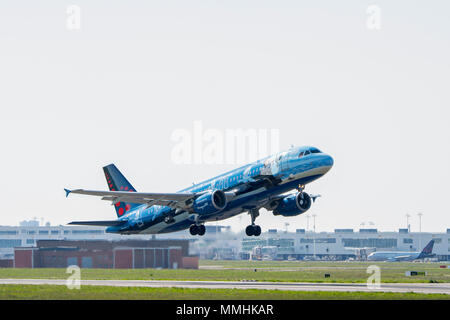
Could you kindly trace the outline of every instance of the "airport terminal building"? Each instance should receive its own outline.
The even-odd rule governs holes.
[[[450,260],[450,228],[446,232],[438,233],[412,233],[405,229],[399,229],[398,232],[381,232],[376,229],[361,229],[357,230],[349,229],[335,229],[334,232],[321,232],[319,233],[307,232],[303,229],[297,229],[295,233],[289,233],[273,229],[265,233],[261,239],[249,238],[242,239],[242,248],[241,252],[255,253],[255,248],[260,247],[263,251],[265,247],[269,253],[271,247],[276,254],[277,259],[307,259],[312,258],[330,260],[343,260],[350,259],[365,260],[370,253],[376,251],[391,251],[420,252],[426,245],[432,238],[435,242],[433,250],[436,259],[440,261],[446,261]]]
[[[97,241],[101,240],[112,241],[141,240],[187,240],[189,244],[187,255],[195,255],[203,259],[292,259],[299,260],[310,259],[333,260],[345,260],[349,259],[364,260],[368,254],[374,251],[420,251],[433,238],[435,242],[433,252],[437,261],[450,261],[450,228],[443,232],[427,233],[410,232],[406,229],[400,229],[396,232],[386,232],[375,229],[336,229],[332,232],[315,232],[298,229],[294,232],[287,232],[283,230],[269,229],[258,237],[247,237],[244,232],[236,233],[231,231],[230,227],[208,225],[205,236],[191,236],[188,231],[165,234],[151,235],[121,235],[106,233],[104,227],[57,226],[42,225],[35,223],[22,223],[18,226],[0,226],[0,260],[14,259],[14,248],[36,247],[38,240],[62,240],[71,241],[78,240]]]
[[[401,229],[391,232],[379,231],[373,228],[369,229],[336,229],[332,232],[315,232],[298,229],[294,232],[287,232],[283,230],[269,229],[258,237],[247,237],[244,232],[238,233],[231,232],[229,228],[209,226],[204,237],[189,237],[188,232],[182,232],[156,236],[159,238],[164,237],[192,239],[193,243],[192,249],[203,259],[277,259],[285,260],[290,259],[301,260],[308,259],[331,260],[345,260],[350,259],[365,260],[370,253],[376,251],[393,251],[420,252],[431,239],[435,240],[433,252],[437,261],[450,261],[450,228],[442,232],[411,232],[407,229]]]
[[[104,227],[52,226],[48,225],[42,226],[36,221],[22,223],[18,226],[0,226],[0,267],[24,267],[28,268],[43,267],[66,267],[74,264],[86,268],[198,268],[198,256],[190,255],[189,240],[183,239],[155,239],[153,235],[139,236],[126,236],[106,233]]]

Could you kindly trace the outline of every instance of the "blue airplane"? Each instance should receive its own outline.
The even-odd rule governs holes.
[[[70,193],[98,196],[103,200],[111,201],[115,208],[118,219],[106,221],[75,221],[68,224],[77,225],[106,226],[106,232],[124,234],[153,234],[173,232],[189,229],[191,235],[205,235],[205,222],[216,221],[226,219],[247,211],[251,218],[251,224],[246,227],[246,235],[251,236],[259,236],[262,228],[254,223],[259,214],[259,209],[264,208],[275,214],[287,217],[300,215],[308,210],[319,195],[310,195],[304,191],[305,185],[321,177],[329,171],[333,165],[333,158],[314,147],[292,147],[288,150],[259,160],[182,190],[176,193],[146,193],[138,192],[113,164],[103,167],[104,172],[110,191],[97,191],[80,189],[74,190],[64,189],[67,197]]]

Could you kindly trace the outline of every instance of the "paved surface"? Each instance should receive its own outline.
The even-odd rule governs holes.
[[[428,293],[441,293],[450,294],[450,283],[397,283],[381,284],[380,288],[376,289],[369,289],[366,284],[338,283],[315,283],[259,282],[244,281],[240,282],[232,281],[189,281],[167,280],[81,280],[81,285],[112,286],[143,287],[172,287],[195,288],[218,289],[255,289],[278,290],[309,291],[323,291],[372,292],[376,291],[383,292],[405,292]],[[66,285],[66,280],[60,279],[0,279],[0,284],[14,284],[49,285]]]

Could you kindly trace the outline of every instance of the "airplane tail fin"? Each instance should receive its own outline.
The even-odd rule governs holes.
[[[104,167],[103,168],[104,172],[108,185],[110,191],[121,191],[136,192],[135,188],[129,183],[129,182],[117,168],[113,163]],[[128,211],[133,208],[139,205],[139,204],[130,203],[126,202],[118,202],[114,204],[117,216],[120,217]]]
[[[434,240],[431,240],[424,248],[421,253],[420,252],[419,258],[425,257],[431,255],[432,253],[434,242]]]

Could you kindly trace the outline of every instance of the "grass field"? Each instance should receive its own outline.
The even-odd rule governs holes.
[[[201,269],[197,270],[177,269],[178,270],[158,269],[81,269],[81,278],[87,280],[93,279],[154,280],[212,280],[239,281],[244,280],[296,282],[328,282],[365,283],[370,275],[366,271],[368,266],[374,264],[380,267],[381,273],[381,282],[388,283],[400,282],[404,283],[413,282],[450,282],[450,269],[441,269],[437,263],[378,263],[356,262],[313,262],[291,261],[211,261],[201,260],[200,265]],[[0,272],[0,278],[33,278],[56,279],[65,279],[69,276],[64,269],[50,269],[46,268],[26,269],[2,268]],[[405,277],[405,270],[426,271],[428,276]],[[330,278],[325,278],[324,273],[330,274]]]
[[[432,263],[394,263],[283,261],[221,261],[201,260],[199,270],[176,269],[178,270],[157,269],[81,269],[81,278],[85,280],[107,280],[111,279],[134,280],[224,280],[239,281],[243,280],[301,282],[330,282],[365,283],[370,274],[366,273],[367,267],[374,264],[380,267],[381,273],[381,281],[385,283],[402,282],[450,282],[450,269],[439,268],[440,264]],[[0,299],[89,299],[176,299],[190,300],[219,299],[241,299],[245,300],[260,299],[276,300],[299,299],[307,300],[312,299],[338,299],[343,300],[360,299],[450,299],[450,295],[432,294],[365,292],[307,292],[295,291],[240,289],[199,289],[132,287],[82,286],[80,290],[70,290],[64,285],[0,285]],[[0,272],[0,278],[33,279],[67,279],[69,275],[65,269],[58,269],[38,268],[34,269],[14,268],[2,268]],[[406,270],[421,271],[427,271],[427,276],[408,277],[404,275]],[[325,273],[331,274],[329,278],[324,277]]]
[[[74,289],[70,291],[66,286],[60,285],[0,285],[0,300],[12,300],[16,299],[25,300],[74,300],[78,299],[89,300],[132,300],[136,299],[143,300],[243,300],[360,300],[373,300],[378,299],[389,300],[393,299],[397,300],[426,299],[439,300],[443,299],[450,300],[450,295],[438,294],[399,293],[365,292],[310,292],[292,291],[227,289],[202,289],[168,288],[128,287],[88,286],[83,286],[78,290]]]

